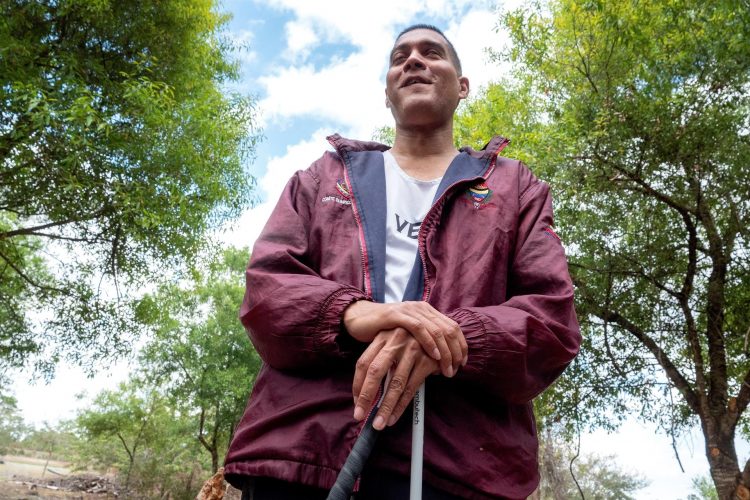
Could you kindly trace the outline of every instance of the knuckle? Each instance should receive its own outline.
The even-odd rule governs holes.
[[[407,385],[404,390],[402,395],[401,402],[407,402],[403,405],[408,404],[408,402],[412,400],[416,392],[416,388],[415,387],[411,385]]]
[[[380,364],[378,363],[373,362],[368,366],[366,371],[368,376],[371,376],[376,377],[380,375],[382,373]]]
[[[390,382],[389,387],[389,391],[402,392],[404,389],[404,381],[400,378],[394,377]]]
[[[368,390],[364,389],[363,389],[359,396],[358,400],[358,404],[363,402],[365,403],[369,403],[372,399],[373,395]]]
[[[363,359],[358,359],[355,366],[356,371],[363,371],[367,370],[370,365],[369,365],[368,361]]]
[[[402,399],[401,399],[394,408],[392,415],[394,415],[397,419],[404,412],[408,404],[408,399],[406,402]]]
[[[393,410],[393,404],[390,400],[385,400],[381,403],[378,414],[383,415],[389,415]]]

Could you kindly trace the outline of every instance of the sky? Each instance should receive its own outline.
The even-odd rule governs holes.
[[[508,74],[509,66],[488,61],[487,48],[500,51],[509,44],[506,34],[498,28],[499,12],[522,5],[522,1],[494,2],[459,0],[382,0],[364,2],[360,0],[278,0],[272,1],[224,0],[220,9],[233,15],[226,34],[244,48],[235,54],[241,65],[241,78],[226,89],[255,97],[264,139],[257,149],[255,160],[246,167],[257,180],[258,204],[221,233],[226,243],[251,247],[289,177],[297,170],[305,168],[330,148],[324,137],[336,132],[349,138],[370,139],[378,128],[394,123],[383,102],[387,57],[396,34],[411,23],[424,22],[440,26],[456,47],[475,96],[481,87]],[[646,500],[685,499],[692,490],[691,478],[708,473],[699,430],[678,439],[677,447],[686,472],[681,473],[669,438],[647,425],[630,418],[617,433],[596,432],[582,435],[581,452],[615,456],[614,461],[625,470],[641,474],[652,483],[637,493],[636,498]],[[13,387],[26,420],[39,425],[75,416],[75,409],[84,407],[99,390],[112,387],[126,378],[130,367],[124,362],[105,368],[89,379],[76,367],[61,366],[51,384],[30,383],[26,375],[18,376]],[[750,449],[746,441],[739,443],[740,459],[747,459]]]

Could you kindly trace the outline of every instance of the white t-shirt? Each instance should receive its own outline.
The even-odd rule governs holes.
[[[427,181],[412,178],[401,169],[390,151],[386,151],[382,154],[384,158],[387,209],[386,238],[385,281],[384,299],[386,303],[402,301],[418,251],[418,234],[419,228],[432,202],[442,177]]]

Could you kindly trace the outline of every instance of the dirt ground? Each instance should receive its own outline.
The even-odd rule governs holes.
[[[45,469],[46,460],[23,456],[0,456],[0,496],[0,500],[57,500],[61,499],[94,500],[105,500],[121,498],[117,493],[113,477],[91,473],[72,472],[68,463],[51,460]],[[229,487],[224,497],[225,500],[240,500],[241,495],[239,491]]]
[[[111,479],[88,473],[71,473],[68,463],[50,460],[45,471],[46,460],[31,457],[19,456],[2,456],[0,466],[0,499],[15,500],[34,500],[57,499],[104,500],[116,497]]]

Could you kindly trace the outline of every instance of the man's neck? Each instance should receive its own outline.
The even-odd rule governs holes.
[[[401,167],[406,173],[415,178],[425,180],[435,179],[442,176],[457,153],[453,140],[452,127],[428,130],[405,130],[397,127],[394,145],[391,151]]]

